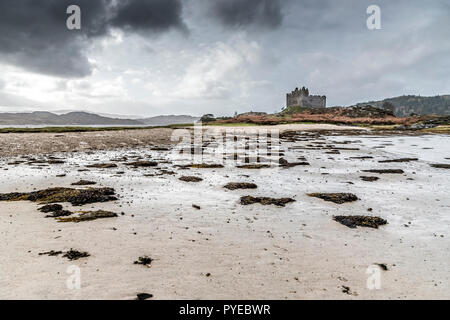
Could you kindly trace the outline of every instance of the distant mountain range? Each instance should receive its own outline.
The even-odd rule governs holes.
[[[174,124],[184,124],[193,123],[201,119],[199,118],[201,117],[195,117],[188,115],[160,115],[162,116],[148,117],[150,118],[139,119],[136,121],[142,122],[147,125],[158,126],[162,126]]]
[[[138,119],[125,119],[118,117],[110,117],[87,112],[71,112],[60,114],[42,111],[37,112],[23,113],[0,113],[0,125],[57,125],[61,126],[68,125],[106,125],[151,126],[161,126],[174,124],[191,123],[196,122],[200,118],[187,115],[176,115],[160,116]]]
[[[362,106],[371,105],[376,107],[389,109],[393,111],[396,116],[404,117],[412,114],[423,115],[428,115],[432,114],[441,115],[450,115],[450,95],[446,95],[430,97],[426,97],[409,95],[410,96],[402,96],[386,99],[379,101],[372,101],[364,103],[358,103],[357,106]]]

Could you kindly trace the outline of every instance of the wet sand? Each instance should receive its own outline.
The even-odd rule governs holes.
[[[79,132],[67,133],[14,133],[0,134],[0,157],[4,157],[28,154],[38,154],[60,152],[77,152],[101,150],[109,150],[117,148],[147,146],[155,144],[170,143],[172,129],[166,128],[154,128],[152,129],[126,130],[114,131]]]
[[[450,221],[449,170],[429,167],[431,163],[450,163],[449,137],[444,135],[409,136],[373,136],[311,135],[306,132],[291,140],[281,143],[285,160],[292,163],[303,157],[311,165],[257,170],[239,169],[233,161],[226,160],[224,168],[208,169],[183,168],[175,166],[174,153],[137,147],[124,149],[55,154],[65,160],[64,164],[42,164],[12,163],[25,160],[21,157],[2,158],[0,164],[1,176],[0,193],[37,190],[52,187],[68,187],[79,179],[97,181],[96,187],[114,187],[119,196],[118,201],[90,204],[75,208],[63,202],[64,209],[75,211],[103,209],[117,212],[119,217],[79,223],[60,223],[36,210],[39,206],[32,202],[0,202],[0,299],[134,299],[139,292],[152,293],[156,299],[449,299]],[[389,223],[376,229],[359,227],[351,229],[332,220],[333,215],[374,215],[386,219]],[[284,206],[241,205],[239,199],[246,195],[272,197],[290,197],[297,200]],[[347,192],[356,194],[360,200],[350,203],[338,204],[307,196],[315,192]],[[386,264],[388,271],[380,270],[381,289],[367,289],[367,268],[375,263]],[[45,256],[38,253],[54,250],[66,251],[72,248],[89,252],[89,256],[72,262],[60,256]],[[70,275],[66,272],[71,265],[79,266],[81,273],[81,289],[67,289],[66,282]],[[259,188],[252,190],[227,190],[222,187],[229,182],[254,182]],[[117,162],[118,168],[84,170],[91,163],[110,162],[125,155],[129,159]],[[158,167],[136,168],[125,164],[136,159],[158,161]],[[403,169],[404,174],[370,174],[363,169]],[[132,263],[144,254],[154,259],[150,268]],[[399,163],[382,163],[378,161],[417,156],[418,161]],[[182,176],[200,176],[204,181],[191,183],[178,180]],[[372,182],[361,181],[360,176],[377,176],[380,180]],[[326,153],[340,148],[339,154]],[[167,175],[162,169],[176,172]],[[320,148],[328,145],[335,148]]]
[[[168,144],[175,143],[170,139],[174,130],[169,128],[153,128],[151,129],[109,131],[85,132],[63,133],[14,133],[0,134],[0,157],[7,157],[28,154],[41,154],[59,152],[81,152],[101,150],[109,150],[126,147],[133,148],[163,144]],[[302,130],[306,131],[323,130],[367,130],[358,127],[323,124],[291,124],[287,125],[248,127],[235,127],[236,129],[253,130],[262,128],[267,130],[276,129],[281,131],[290,130]],[[214,126],[212,127],[204,126],[205,129],[212,128],[222,130],[229,130],[234,128],[229,126],[223,127]],[[186,127],[186,129],[192,129],[192,127]]]

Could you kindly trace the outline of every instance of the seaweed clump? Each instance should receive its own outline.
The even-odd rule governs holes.
[[[379,177],[367,176],[360,176],[360,178],[364,181],[368,182],[372,182],[376,181],[380,179]]]
[[[284,159],[285,158],[281,158],[280,157],[279,162],[280,167],[285,167],[287,168],[297,166],[308,166],[311,164],[305,161],[299,162],[295,162],[291,163]]]
[[[97,211],[87,211],[81,212],[81,214],[75,217],[70,217],[64,218],[66,217],[57,218],[58,222],[73,222],[78,223],[80,222],[91,221],[99,219],[118,217],[119,216],[115,213],[107,211],[99,210]]]
[[[91,255],[87,252],[81,252],[77,250],[70,249],[70,250],[66,252],[66,253],[62,256],[67,258],[70,260],[77,260],[81,258],[88,257]]]
[[[63,254],[63,252],[61,251],[57,251],[51,250],[51,251],[39,253],[39,256],[44,255],[53,256],[57,256],[61,254]]]
[[[46,213],[58,211],[63,209],[63,206],[59,204],[48,204],[50,205],[45,205],[37,210],[44,213]]]
[[[242,189],[256,189],[257,187],[257,185],[253,183],[236,182],[232,182],[225,185],[224,188],[231,190]]]
[[[98,168],[102,169],[107,168],[117,168],[117,164],[111,163],[97,163],[95,164],[87,165],[88,168]]]
[[[271,166],[267,164],[247,164],[245,165],[237,166],[237,168],[244,169],[257,169],[270,168]]]
[[[70,250],[66,252],[60,251],[55,251],[53,250],[46,252],[39,253],[39,255],[58,256],[62,254],[64,255],[62,257],[68,258],[70,260],[77,260],[81,258],[88,257],[91,255],[87,252],[81,252],[77,250],[71,249]]]
[[[450,169],[450,164],[430,164],[431,167],[435,168],[446,169]]]
[[[351,193],[311,193],[307,195],[311,197],[316,197],[326,201],[333,202],[337,204],[342,204],[348,202],[353,202],[359,200],[359,198],[355,195]]]
[[[138,264],[148,266],[146,267],[150,267],[153,260],[153,259],[147,256],[140,256],[137,261],[134,261],[134,264]]]
[[[183,176],[178,179],[185,182],[199,182],[203,181],[203,179],[199,177],[193,176]]]
[[[380,163],[394,163],[405,162],[418,161],[418,158],[400,158],[398,159],[387,160],[383,160],[377,161]]]
[[[87,204],[117,200],[117,199],[114,195],[116,191],[112,188],[92,188],[84,189],[64,188],[59,187],[55,188],[51,188],[43,190],[26,193],[14,193],[0,194],[0,201],[30,201],[50,204],[51,203],[68,202],[75,206],[79,206]]]
[[[363,170],[361,171],[371,173],[386,174],[403,174],[404,172],[403,170],[399,169],[371,169],[369,170]]]
[[[191,168],[205,168],[209,169],[216,168],[223,168],[224,166],[220,164],[192,164],[188,166]]]
[[[137,167],[154,167],[158,165],[158,163],[153,161],[137,161],[135,162],[128,163],[126,164],[132,166]]]
[[[45,218],[56,218],[69,216],[73,214],[73,212],[66,210],[58,210],[53,212],[51,213],[53,214],[47,215],[46,214]]]
[[[275,205],[280,207],[284,207],[287,203],[294,202],[295,202],[295,200],[291,198],[279,198],[261,197],[243,196],[245,197],[241,197],[240,202],[243,205],[249,205],[257,203],[259,203],[263,205]]]
[[[73,183],[70,185],[79,186],[94,185],[97,183],[93,181],[84,180],[80,180],[80,181]]]
[[[387,220],[383,219],[379,217],[367,216],[334,216],[333,219],[334,220],[350,228],[355,228],[358,226],[364,227],[368,227],[378,229],[379,226],[387,224]]]
[[[46,205],[38,209],[40,211],[46,213],[52,213],[50,214],[45,216],[45,218],[53,218],[69,216],[73,214],[73,212],[65,210],[64,211],[62,205],[58,204],[48,204],[50,205]]]

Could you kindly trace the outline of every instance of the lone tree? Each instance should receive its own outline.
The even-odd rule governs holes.
[[[216,121],[216,120],[213,114],[206,114],[202,116],[200,120],[202,122],[212,122]]]

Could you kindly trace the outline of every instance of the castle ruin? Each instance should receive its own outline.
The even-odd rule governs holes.
[[[289,94],[287,94],[286,107],[296,107],[317,108],[326,108],[326,96],[313,95],[309,95],[309,90],[303,86],[300,90],[297,88]]]

